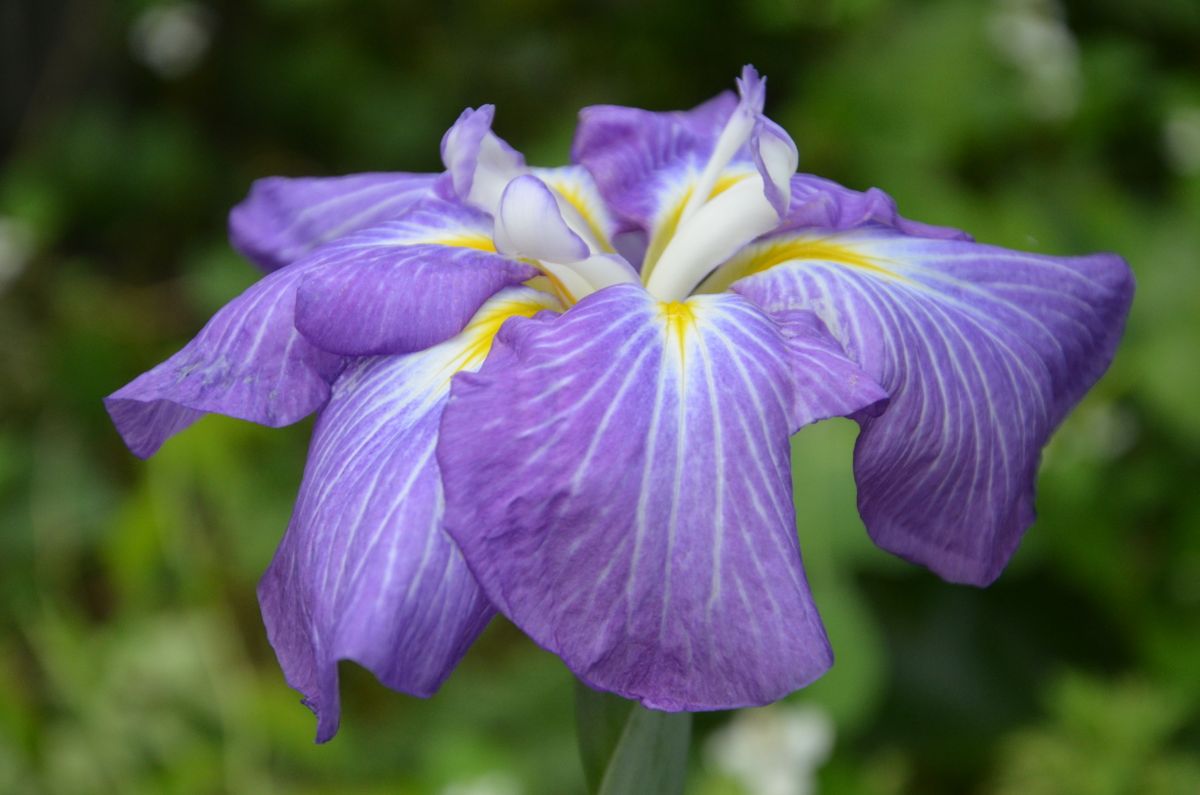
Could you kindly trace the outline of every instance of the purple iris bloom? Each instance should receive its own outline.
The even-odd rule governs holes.
[[[802,569],[791,489],[788,437],[810,422],[845,415],[862,425],[854,457],[860,513],[877,545],[955,582],[985,585],[998,576],[1032,520],[1037,459],[1051,432],[1109,365],[1134,292],[1130,270],[1119,256],[1050,257],[977,244],[963,232],[906,221],[881,191],[857,192],[797,171],[797,149],[788,135],[762,114],[765,81],[747,66],[737,88],[690,111],[662,113],[606,105],[583,110],[569,167],[536,169],[491,131],[492,107],[466,111],[442,139],[442,175],[374,174],[338,178],[262,180],[230,217],[233,243],[267,274],[227,306],[183,350],[106,399],[107,408],[132,451],[144,457],[207,411],[279,427],[319,412],[294,516],[258,591],[268,632],[289,682],[319,716],[318,740],[331,738],[339,720],[337,660],[357,660],[391,688],[422,696],[433,694],[497,609],[591,685],[663,710],[721,709],[768,703],[820,677],[833,658]]]

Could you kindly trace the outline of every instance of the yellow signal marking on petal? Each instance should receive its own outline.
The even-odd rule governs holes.
[[[590,232],[605,253],[614,253],[614,249],[603,230],[595,213],[584,197],[580,188],[566,181],[553,181],[547,184],[553,189],[576,210],[586,223]]]
[[[683,211],[689,199],[694,188],[689,186],[657,226],[649,243],[643,261],[641,276],[643,284],[648,283],[650,275],[670,240],[674,237],[681,219]]]
[[[736,184],[751,175],[748,173],[726,173],[721,175],[716,181],[708,197],[708,201],[714,198]]]
[[[666,247],[676,233],[684,210],[695,188],[694,183],[687,188],[658,225],[653,234],[644,257],[641,272],[643,284],[648,283],[649,276]],[[727,172],[718,177],[707,198],[710,200],[749,176],[749,172]]]
[[[534,289],[553,294],[558,290],[548,276],[544,275],[539,275],[525,281],[521,285]]]
[[[486,235],[479,233],[465,233],[446,237],[434,238],[424,242],[431,244],[475,249],[491,253],[496,253],[494,241]]]
[[[540,300],[531,297],[493,303],[476,314],[460,334],[465,343],[463,349],[453,357],[445,369],[449,371],[447,380],[456,373],[468,369],[472,370],[480,366],[490,351],[496,335],[505,321],[513,316],[532,317],[541,311],[555,309],[550,300]]]
[[[574,306],[579,300],[566,286],[561,279],[552,272],[539,260],[525,257],[518,257],[519,261],[537,270],[539,275],[522,282],[523,286],[529,287],[551,295],[555,298],[565,307]]]
[[[528,280],[523,284],[552,294],[567,306],[571,306],[578,300],[557,277],[545,270],[537,260],[520,258],[521,261],[539,270],[542,275]],[[415,242],[419,243],[441,245],[456,247],[471,248],[490,253],[497,253],[493,239],[481,233],[466,233],[458,235]]]
[[[665,321],[668,338],[673,338],[677,344],[681,363],[685,359],[686,351],[686,335],[689,329],[695,324],[696,318],[694,311],[687,302],[675,301],[671,302],[660,302],[659,308]]]
[[[537,269],[542,275],[526,281],[526,285],[551,293],[567,307],[574,306],[579,300],[566,286],[560,278],[547,269],[537,260],[522,258],[522,261]],[[542,284],[532,284],[540,280],[551,288],[545,291]]]
[[[526,281],[526,285],[552,294],[567,306],[574,305],[578,300],[556,276],[544,269],[539,261],[528,258],[517,258],[521,261],[537,269],[542,275]],[[481,233],[465,233],[463,234],[415,242],[421,243],[477,249],[489,253],[497,253],[493,239]]]
[[[714,293],[724,291],[734,282],[787,262],[808,260],[830,262],[864,270],[896,280],[907,281],[905,277],[884,266],[886,260],[864,253],[830,238],[794,238],[750,246],[724,264],[703,282],[696,292],[701,293]]]

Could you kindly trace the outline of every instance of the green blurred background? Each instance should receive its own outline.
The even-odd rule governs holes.
[[[569,673],[498,619],[436,698],[424,702],[385,690],[360,668],[344,665],[344,729],[330,745],[313,745],[314,721],[285,684],[263,635],[253,588],[284,528],[301,472],[309,424],[274,432],[221,418],[205,419],[143,464],[125,451],[99,399],[172,352],[256,275],[224,242],[225,214],[257,176],[438,169],[438,138],[465,105],[498,104],[497,130],[540,165],[564,162],[577,108],[597,101],[678,109],[729,87],[744,61],[770,75],[768,110],[799,142],[803,170],[890,192],[908,217],[965,228],[984,241],[1058,254],[1114,249],[1128,257],[1140,282],[1126,341],[1112,370],[1052,440],[1039,483],[1039,519],[1005,576],[985,592],[946,584],[871,547],[854,509],[850,422],[821,424],[796,437],[796,497],[806,565],[839,660],[824,680],[772,710],[698,716],[690,793],[772,795],[741,770],[756,752],[785,779],[829,793],[1139,794],[1200,793],[1200,311],[1200,4],[1194,0],[852,0],[423,2],[306,0],[0,0],[0,661],[0,793],[427,793],[509,795],[582,792],[583,782],[575,751]]]

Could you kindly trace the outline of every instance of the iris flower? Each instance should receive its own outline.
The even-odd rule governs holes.
[[[861,517],[877,545],[955,582],[985,585],[998,576],[1032,520],[1037,462],[1049,435],[1108,366],[1120,337],[1133,292],[1130,270],[1118,256],[1048,257],[980,244],[962,232],[906,220],[879,190],[858,192],[797,171],[797,150],[788,134],[762,114],[766,83],[748,66],[732,92],[680,113],[600,105],[582,110],[570,167],[535,169],[491,130],[493,107],[465,111],[443,138],[441,175],[385,174],[259,181],[230,217],[233,244],[266,271],[263,278],[225,306],[183,350],[107,398],[107,408],[132,451],[143,457],[205,413],[215,412],[277,427],[319,413],[293,518],[259,589],[265,625],[287,678],[318,716],[318,740],[331,738],[339,719],[337,661],[354,659],[392,688],[420,696],[433,694],[497,610],[589,684],[664,711],[722,709],[769,703],[821,676],[833,658],[803,572],[790,479],[789,435],[825,417],[851,417],[861,425],[853,463]]]

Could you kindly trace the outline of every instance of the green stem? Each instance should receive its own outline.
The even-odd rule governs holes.
[[[582,762],[589,793],[596,795],[682,795],[686,778],[692,714],[658,712],[609,694],[593,690],[576,682],[576,727]]]

